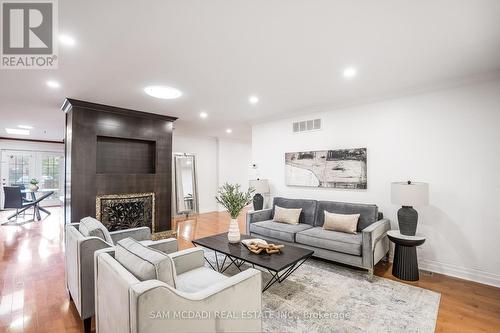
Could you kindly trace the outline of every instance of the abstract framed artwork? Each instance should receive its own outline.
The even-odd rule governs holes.
[[[286,185],[291,186],[299,186],[346,189],[367,189],[367,148],[356,148],[354,149],[326,150],[316,151],[309,151],[285,153]]]

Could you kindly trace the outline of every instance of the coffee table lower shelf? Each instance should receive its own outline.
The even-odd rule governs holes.
[[[273,270],[269,268],[256,264],[248,262],[250,263],[254,269],[256,265],[266,270],[271,274],[271,278],[261,291],[264,292],[277,282],[281,283],[284,281],[297,269],[312,256],[313,252],[305,257],[291,264],[283,269],[279,271]],[[206,262],[208,263],[211,268],[220,273],[224,273],[230,266],[234,265],[240,271],[242,271],[240,267],[248,261],[246,261],[232,256],[222,252],[217,251],[212,249],[215,253],[216,267],[205,257]],[[218,255],[220,252],[224,257],[223,262],[219,265]],[[228,258],[229,262],[225,265]]]
[[[241,266],[246,263],[251,265],[255,268],[256,266],[268,271],[271,275],[271,279],[263,288],[262,292],[264,292],[277,282],[281,283],[285,280],[306,261],[314,254],[314,251],[297,246],[287,245],[278,253],[270,255],[264,254],[255,254],[251,252],[241,243],[229,243],[227,233],[223,233],[192,240],[193,245],[211,250],[215,252],[215,265],[205,257],[205,259],[213,270],[223,273],[233,264],[241,272]],[[252,239],[252,236],[242,234],[240,239]],[[219,253],[224,256],[224,260],[219,261]]]

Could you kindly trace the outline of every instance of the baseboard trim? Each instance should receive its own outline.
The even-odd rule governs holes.
[[[419,261],[419,269],[454,277],[492,286],[500,288],[500,275],[494,274],[480,270],[467,268],[443,263],[432,260],[420,258]]]

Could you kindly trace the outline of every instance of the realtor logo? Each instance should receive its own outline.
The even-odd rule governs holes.
[[[57,31],[57,5],[56,0],[46,0],[42,1],[34,0],[28,2],[20,1],[13,1],[3,0],[1,4],[2,30],[2,38],[1,69],[53,69],[57,68],[57,47],[54,36],[56,36]]]

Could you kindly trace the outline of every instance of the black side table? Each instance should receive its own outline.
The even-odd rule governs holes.
[[[425,237],[417,235],[415,236],[409,236],[401,234],[399,230],[391,230],[387,232],[388,237],[395,245],[395,250],[392,273],[397,278],[408,281],[418,281],[419,279],[418,263],[417,258],[416,247],[423,244],[425,241]]]

